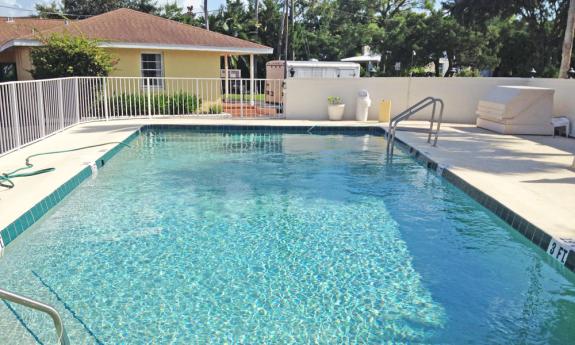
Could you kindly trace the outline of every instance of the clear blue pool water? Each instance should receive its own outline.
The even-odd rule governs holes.
[[[241,131],[224,133],[181,130],[151,130],[143,133],[102,168],[96,177],[85,182],[39,222],[8,246],[0,263],[1,286],[49,302],[62,312],[72,344],[355,344],[412,343],[463,344],[569,344],[575,341],[575,277],[548,259],[545,254],[460,191],[400,152],[392,164],[386,162],[384,138],[367,135],[320,135]],[[20,343],[53,344],[55,336],[49,319],[14,305],[13,309],[30,330]],[[0,344],[15,344],[9,336],[23,330],[5,304],[0,304]]]

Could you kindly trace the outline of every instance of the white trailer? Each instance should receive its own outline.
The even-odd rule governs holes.
[[[360,78],[360,66],[358,63],[348,62],[314,61],[287,61],[287,78],[304,79],[344,78]],[[266,79],[284,79],[285,73],[285,62],[282,60],[275,60],[267,62],[266,66]]]
[[[287,79],[313,79],[346,78],[360,78],[360,65],[356,63],[348,62],[314,61],[287,61]],[[282,60],[274,60],[266,63],[266,79],[275,80],[283,80],[286,76],[286,62]],[[266,81],[265,96],[266,102],[271,103],[281,103],[282,95],[275,93]]]

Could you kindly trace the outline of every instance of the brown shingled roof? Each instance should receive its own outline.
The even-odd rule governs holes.
[[[122,8],[85,19],[56,27],[43,31],[42,34],[46,34],[67,32],[72,35],[81,34],[90,39],[97,39],[104,42],[150,45],[156,45],[207,47],[229,49],[271,50],[266,46],[207,30],[186,24],[130,9]]]
[[[33,35],[34,30],[40,31],[63,25],[64,20],[50,19],[29,18],[17,17],[13,18],[5,17],[0,17],[0,45],[1,45],[11,40],[25,36]]]

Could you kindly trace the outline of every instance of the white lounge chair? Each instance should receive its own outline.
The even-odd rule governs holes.
[[[504,134],[553,135],[554,131],[551,121],[553,109],[553,103],[554,89],[520,86],[497,86],[483,99],[479,101],[478,107],[476,112],[477,116],[477,126],[483,128],[496,132]]]

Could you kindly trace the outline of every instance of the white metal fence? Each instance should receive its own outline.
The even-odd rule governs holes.
[[[0,154],[4,154],[75,124],[87,121],[126,118],[152,118],[162,116],[179,116],[249,118],[284,118],[284,80],[248,79],[239,79],[173,78],[73,77],[68,78],[1,83],[0,88]]]

